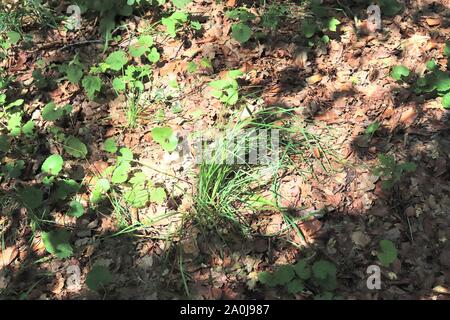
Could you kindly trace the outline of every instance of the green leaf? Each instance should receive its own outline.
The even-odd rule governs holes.
[[[172,0],[172,2],[178,9],[182,9],[193,0]]]
[[[42,110],[42,116],[45,121],[55,121],[62,117],[64,113],[63,110],[63,109],[57,107],[55,103],[53,102],[49,102]]]
[[[99,179],[96,184],[95,187],[92,192],[91,195],[90,199],[92,203],[96,203],[100,201],[101,200],[103,195],[110,189],[110,184],[108,180],[106,179]]]
[[[178,139],[176,135],[171,128],[167,127],[157,127],[152,130],[151,133],[153,139],[162,146],[165,151],[171,152],[175,150],[177,146],[178,143]]]
[[[47,251],[52,254],[57,256],[58,258],[63,259],[69,257],[73,254],[73,250],[69,242],[70,238],[70,233],[65,230],[54,230],[54,231],[42,233],[42,240]]]
[[[72,194],[77,193],[81,186],[74,180],[72,179],[64,179],[62,180],[57,181],[56,185],[57,187],[55,191],[52,195],[53,196],[60,200],[64,200],[69,196]]]
[[[43,192],[39,189],[35,187],[25,187],[19,191],[19,196],[24,204],[26,206],[31,209],[35,209],[39,207],[42,203],[43,199]]]
[[[139,186],[143,184],[144,184],[147,179],[147,176],[141,171],[136,173],[135,173],[133,177],[131,178],[129,182],[133,185],[135,186]]]
[[[445,109],[450,109],[450,91],[449,93],[445,94],[442,99],[442,104]]]
[[[5,164],[4,169],[6,171],[7,175],[8,178],[15,179],[19,177],[22,173],[22,171],[25,166],[25,162],[22,160],[18,160],[15,162]]]
[[[379,0],[379,2],[381,9],[382,14],[388,16],[393,16],[395,15],[402,10],[403,6],[403,5],[395,0]]]
[[[261,283],[270,287],[274,287],[277,286],[277,283],[275,278],[273,274],[269,272],[265,271],[264,272],[260,272],[258,275],[258,279]]]
[[[159,187],[155,188],[151,188],[150,191],[150,196],[149,200],[160,205],[163,203],[166,198],[166,193],[164,189],[165,188]]]
[[[336,275],[337,270],[335,265],[328,261],[323,260],[319,260],[313,264],[312,268],[315,279],[318,284],[322,287],[327,290],[334,290],[337,284]]]
[[[292,294],[296,294],[303,291],[304,290],[304,286],[302,281],[298,279],[294,279],[294,280],[288,283],[287,287],[287,291]]]
[[[9,109],[15,107],[21,106],[24,102],[24,100],[22,99],[18,99],[13,102],[8,104],[6,108],[7,109]]]
[[[379,244],[381,249],[377,254],[379,260],[381,264],[385,266],[388,266],[392,263],[397,259],[397,250],[393,242],[389,240],[384,239],[379,242]]]
[[[153,44],[153,40],[151,36],[147,35],[144,35],[139,38],[137,42],[130,46],[129,51],[132,57],[139,57],[141,56],[148,51]]]
[[[150,52],[147,56],[150,62],[155,63],[159,61],[160,59],[160,54],[156,48],[152,48]]]
[[[380,125],[381,124],[377,121],[371,124],[366,128],[365,133],[366,135],[373,136],[378,129],[379,129]]]
[[[191,28],[197,31],[200,30],[201,30],[202,27],[200,22],[196,21],[191,21]]]
[[[50,156],[46,159],[42,165],[41,169],[42,171],[51,175],[58,175],[58,173],[62,170],[63,164],[63,159],[59,154],[55,154]]]
[[[253,20],[257,17],[252,13],[242,8],[238,8],[240,9],[235,9],[228,12],[227,12],[226,16],[231,19],[239,20],[241,22],[245,22]]]
[[[13,114],[12,114],[9,119],[7,125],[7,127],[11,136],[15,137],[20,135],[21,131],[21,128],[22,114],[18,112]]]
[[[236,40],[242,44],[243,43],[247,42],[251,37],[252,32],[249,26],[244,23],[240,23],[234,24],[232,27],[232,37]]]
[[[28,137],[32,137],[34,133],[35,123],[33,120],[28,120],[22,127],[22,133]]]
[[[79,158],[85,158],[88,152],[86,145],[77,138],[72,136],[71,136],[65,140],[65,144],[64,147],[65,151],[74,157]]]
[[[431,71],[435,70],[437,69],[437,65],[434,59],[430,60],[426,63],[426,68]]]
[[[434,73],[436,77],[436,89],[441,92],[445,92],[449,90],[450,90],[450,78],[446,73],[439,70],[436,70]]]
[[[330,41],[330,39],[328,35],[323,35],[321,39],[324,44],[328,44]]]
[[[398,81],[402,79],[402,77],[408,77],[410,73],[410,70],[406,67],[402,65],[396,65],[398,66],[394,66],[391,71],[391,77]]]
[[[21,35],[17,32],[13,31],[8,31],[6,35],[7,35],[9,43],[13,44],[13,45],[17,44],[20,40],[21,39]]]
[[[241,70],[237,69],[238,70],[232,70],[228,71],[227,76],[232,79],[236,79],[244,75],[244,74]]]
[[[333,17],[334,18],[331,18],[328,22],[328,29],[333,32],[336,32],[337,31],[337,27],[340,23],[341,22],[337,19]]]
[[[399,165],[400,169],[408,172],[415,172],[417,168],[417,165],[414,163],[410,162],[406,162]]]
[[[314,276],[319,279],[325,279],[330,275],[336,275],[336,266],[332,263],[328,261],[324,260],[320,260],[316,262],[315,262],[312,267]]]
[[[277,284],[280,285],[285,285],[291,281],[294,278],[295,274],[293,267],[289,265],[284,265],[279,267],[273,275]]]
[[[145,189],[143,185],[141,186],[137,186],[132,188],[132,189],[125,192],[124,197],[125,201],[131,206],[135,208],[143,208],[149,200],[149,191]]]
[[[68,215],[74,217],[78,218],[82,216],[84,213],[84,208],[82,204],[79,202],[74,200],[72,201],[71,201],[69,205],[69,209],[67,212]]]
[[[317,30],[317,26],[314,21],[309,20],[305,20],[302,25],[302,33],[306,36],[304,37],[309,38],[313,37]]]
[[[133,154],[131,150],[127,148],[121,148],[119,151],[119,153],[122,155],[117,158],[118,163],[119,162],[128,162],[132,160],[133,160]]]
[[[66,71],[67,77],[67,78],[71,83],[76,84],[80,81],[83,76],[83,70],[81,66],[77,64],[72,64],[68,66]]]
[[[10,145],[10,143],[7,135],[0,134],[0,152],[1,152],[5,153],[9,151]]]
[[[308,264],[306,260],[301,260],[298,262],[293,266],[294,270],[298,277],[304,280],[306,280],[310,278],[311,276],[311,268]]]
[[[105,152],[113,153],[113,154],[117,152],[118,149],[114,138],[109,138],[107,139],[106,139],[103,145],[103,150],[107,151]]]
[[[86,91],[89,99],[92,100],[96,97],[95,96],[96,92],[100,92],[102,86],[102,82],[99,76],[87,76],[83,78],[82,85],[83,87]]]
[[[128,174],[131,169],[131,165],[127,162],[122,162],[114,171],[112,176],[111,181],[116,184],[119,184],[127,181],[128,177]]]
[[[111,272],[105,267],[103,266],[94,266],[88,274],[87,273],[86,280],[86,284],[90,290],[97,291],[104,288],[106,286],[111,283],[112,283],[113,279]]]
[[[190,61],[187,66],[187,72],[192,73],[196,71],[197,71],[198,67],[196,63],[192,61]]]
[[[126,88],[126,82],[124,81],[124,77],[123,77],[114,78],[114,79],[112,83],[114,91],[115,89],[118,92],[123,92]]]
[[[116,71],[120,71],[128,61],[127,53],[122,50],[118,50],[110,54],[105,61],[105,62],[112,70]]]
[[[450,43],[448,42],[447,42],[444,47],[443,54],[448,57],[450,57]]]

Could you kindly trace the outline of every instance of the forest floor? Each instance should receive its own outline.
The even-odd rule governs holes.
[[[34,153],[23,155],[25,166],[20,178],[0,180],[4,201],[0,218],[0,294],[3,298],[48,299],[308,299],[316,298],[367,299],[446,299],[450,297],[450,118],[439,97],[432,94],[419,94],[413,90],[413,82],[427,70],[427,62],[433,60],[444,71],[450,58],[444,54],[450,31],[450,4],[445,1],[405,1],[405,8],[394,17],[382,17],[382,29],[372,32],[366,28],[367,6],[361,1],[324,1],[340,23],[336,32],[327,33],[328,41],[310,45],[300,31],[309,10],[286,0],[290,12],[260,40],[253,38],[242,45],[231,36],[234,21],[224,13],[238,6],[240,1],[195,0],[184,9],[201,22],[202,31],[183,30],[174,38],[168,37],[158,19],[165,6],[153,12],[138,10],[122,21],[125,28],[116,29],[107,51],[99,38],[96,19],[84,19],[80,30],[70,31],[59,28],[24,27],[35,43],[31,48],[20,42],[12,47],[1,65],[6,77],[14,77],[8,98],[24,100],[24,109],[35,122]],[[191,218],[197,211],[199,165],[186,160],[178,149],[171,153],[164,151],[152,136],[152,129],[162,125],[173,129],[179,139],[191,144],[190,133],[223,128],[271,109],[286,110],[275,120],[280,127],[297,127],[308,132],[307,145],[297,146],[299,154],[291,156],[289,164],[277,173],[278,203],[256,213],[241,212],[249,218],[251,231],[243,234],[224,225],[208,228]],[[82,188],[77,195],[85,210],[81,217],[66,215],[67,203],[52,205],[37,229],[30,221],[30,209],[8,196],[26,185],[41,185],[46,203],[51,197],[39,169],[49,154],[64,154],[63,148],[47,136],[50,121],[43,120],[42,109],[51,100],[57,105],[73,105],[70,118],[59,123],[65,134],[74,135],[89,147],[84,159],[65,157],[64,169],[71,178],[88,186],[98,173],[115,164],[116,157],[105,151],[104,140],[113,137],[117,145],[132,150],[135,162],[152,183],[163,188],[165,201],[153,201],[141,208],[117,207],[107,200],[91,208],[92,188]],[[152,66],[152,81],[144,84],[147,92],[160,93],[162,98],[147,96],[134,128],[130,128],[124,106],[129,98],[110,89],[101,90],[95,99],[89,99],[81,85],[65,80],[52,65],[68,64],[77,54],[86,66],[99,65],[112,51],[127,48],[135,35],[151,26],[154,45],[160,54],[160,60]],[[229,106],[213,96],[209,82],[226,77],[226,71],[238,69],[245,74],[238,80],[240,101]],[[70,231],[71,257],[61,258],[49,253],[42,239],[42,232],[61,227]],[[107,267],[112,278],[99,291],[89,290],[85,283],[87,275],[94,265]],[[288,267],[275,285],[260,275],[271,276],[281,266],[293,266],[301,280],[301,289],[288,286],[293,277]],[[367,268],[372,265],[379,266],[381,271],[381,289],[369,290]],[[412,71],[407,81],[396,81],[390,72],[395,65],[403,65]],[[34,71],[42,70],[44,80],[58,79],[55,83],[39,88]],[[300,274],[298,260],[313,266],[313,276]],[[247,9],[259,19],[265,7],[251,4]],[[384,164],[391,167],[384,176],[375,170]],[[331,281],[321,286],[320,271]],[[79,270],[80,284],[73,279],[73,270]],[[143,63],[140,58],[132,58],[136,66]],[[64,14],[67,4],[55,9]],[[313,263],[326,261],[324,269]]]

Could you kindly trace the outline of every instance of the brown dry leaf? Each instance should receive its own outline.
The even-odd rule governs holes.
[[[412,124],[416,119],[418,115],[417,116],[417,112],[416,108],[412,107],[409,107],[403,112],[399,120],[400,124],[401,123],[407,127],[411,126]]]
[[[307,78],[306,77],[306,82],[310,85],[316,84],[317,83],[321,81],[322,80],[322,76],[320,74],[316,74],[312,76],[311,76]]]
[[[58,273],[56,276],[56,282],[52,290],[53,293],[57,295],[61,294],[62,290],[63,289],[65,284],[65,280],[61,273]]]
[[[320,237],[322,233],[318,232],[322,229],[323,223],[316,219],[312,219],[307,221],[306,221],[299,224],[299,226],[305,236],[307,241],[311,241],[312,240]]]
[[[96,174],[98,174],[102,173],[105,169],[109,167],[109,164],[106,162],[102,160],[99,160],[95,161],[90,165],[88,170]]]
[[[441,17],[428,17],[430,18],[426,18],[425,20],[428,25],[428,26],[432,27],[440,25],[442,21]]]
[[[323,121],[329,124],[335,123],[340,118],[336,111],[334,109],[330,109],[323,113],[316,116],[315,119],[319,121]]]
[[[15,72],[23,70],[26,68],[25,64],[27,60],[27,56],[26,52],[22,51],[20,52],[19,52],[17,61],[15,61],[13,65],[8,69],[8,71],[13,72]]]
[[[10,246],[12,247],[8,247],[3,250],[0,250],[0,270],[5,267],[12,263],[17,256],[18,254],[18,250],[16,246]]]

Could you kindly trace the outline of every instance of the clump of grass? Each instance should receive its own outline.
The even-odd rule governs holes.
[[[323,151],[324,155],[322,166],[326,167],[328,161],[327,152],[320,144],[320,139],[308,131],[305,126],[301,126],[291,120],[296,117],[293,109],[285,109],[274,107],[263,111],[246,120],[239,121],[230,128],[225,138],[215,146],[208,161],[200,162],[199,169],[197,191],[195,195],[195,220],[203,228],[220,228],[230,224],[239,231],[247,235],[252,234],[251,221],[255,214],[266,211],[286,211],[279,204],[282,196],[279,192],[280,180],[286,173],[299,170],[299,162],[307,163],[317,149]],[[270,144],[266,145],[272,161],[256,165],[247,163],[237,164],[230,164],[224,161],[227,157],[244,155],[247,160],[250,151],[245,145],[237,143],[229,143],[241,135],[244,129],[256,129],[279,130],[279,143],[277,148]],[[249,136],[247,142],[257,138]],[[270,199],[262,195],[271,194]]]

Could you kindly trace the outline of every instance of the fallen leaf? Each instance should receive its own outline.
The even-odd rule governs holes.
[[[5,249],[0,251],[0,270],[4,267],[5,267],[12,263],[17,256],[18,255],[18,251],[16,246],[10,246],[12,247],[8,247]]]

